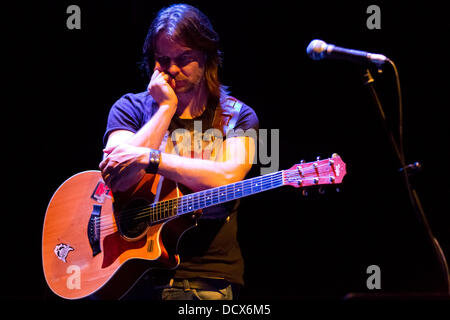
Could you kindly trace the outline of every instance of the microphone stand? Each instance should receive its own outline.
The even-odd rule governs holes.
[[[382,122],[384,129],[388,135],[392,146],[401,166],[400,170],[403,174],[404,180],[413,209],[418,219],[423,225],[427,236],[433,248],[443,273],[444,278],[446,282],[446,287],[447,291],[446,294],[450,296],[450,277],[448,265],[444,254],[438,241],[434,236],[430,227],[424,211],[417,193],[410,183],[408,171],[412,168],[417,168],[421,165],[417,163],[410,165],[406,165],[405,162],[402,143],[402,129],[400,124],[400,145],[397,144],[392,131],[388,128],[385,114],[381,103],[377,93],[373,84],[375,81],[368,67],[363,75],[364,79],[364,84],[369,87],[371,93],[377,107],[382,120]],[[401,110],[401,95],[399,82],[397,81],[400,109],[400,118],[402,117]],[[396,72],[396,68],[391,60],[387,60],[392,64]],[[398,74],[396,74],[398,80]]]

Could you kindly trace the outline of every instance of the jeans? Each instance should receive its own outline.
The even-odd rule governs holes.
[[[126,300],[208,300],[230,300],[237,299],[240,287],[239,285],[231,284],[225,281],[221,283],[217,284],[217,281],[208,279],[193,280],[180,279],[176,281],[167,281],[165,284],[157,283],[149,277],[145,277],[137,284],[136,284],[130,292],[121,299]],[[205,285],[202,285],[203,281],[205,281]]]
[[[217,288],[215,289],[211,288],[203,289],[200,287],[195,288],[191,288],[189,280],[183,280],[183,287],[178,286],[176,287],[172,287],[164,288],[162,292],[162,299],[165,300],[233,300],[233,286],[230,284],[223,288]]]

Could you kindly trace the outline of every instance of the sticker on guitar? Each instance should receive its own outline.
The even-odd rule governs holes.
[[[103,180],[104,179],[100,179],[97,184],[91,196],[92,199],[97,201],[99,203],[104,203],[106,197],[111,198],[111,194],[110,196],[111,191],[109,187],[107,186]]]
[[[66,244],[62,243],[59,244],[55,246],[57,247],[54,248],[54,252],[58,258],[59,259],[66,263],[67,262],[66,259],[69,252],[74,250],[75,249]]]

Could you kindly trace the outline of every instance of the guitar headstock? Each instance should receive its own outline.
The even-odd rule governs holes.
[[[283,185],[290,185],[297,188],[301,187],[325,185],[328,184],[337,184],[341,183],[346,173],[346,165],[342,160],[339,155],[333,154],[331,158],[305,163],[296,164],[289,169],[283,171]]]

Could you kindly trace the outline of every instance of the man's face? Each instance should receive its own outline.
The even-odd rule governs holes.
[[[156,42],[155,63],[155,68],[162,72],[165,72],[175,80],[175,87],[174,89],[176,93],[189,93],[193,91],[201,85],[204,78],[205,70],[205,55],[201,52],[178,43],[168,38],[164,33],[158,36]]]

